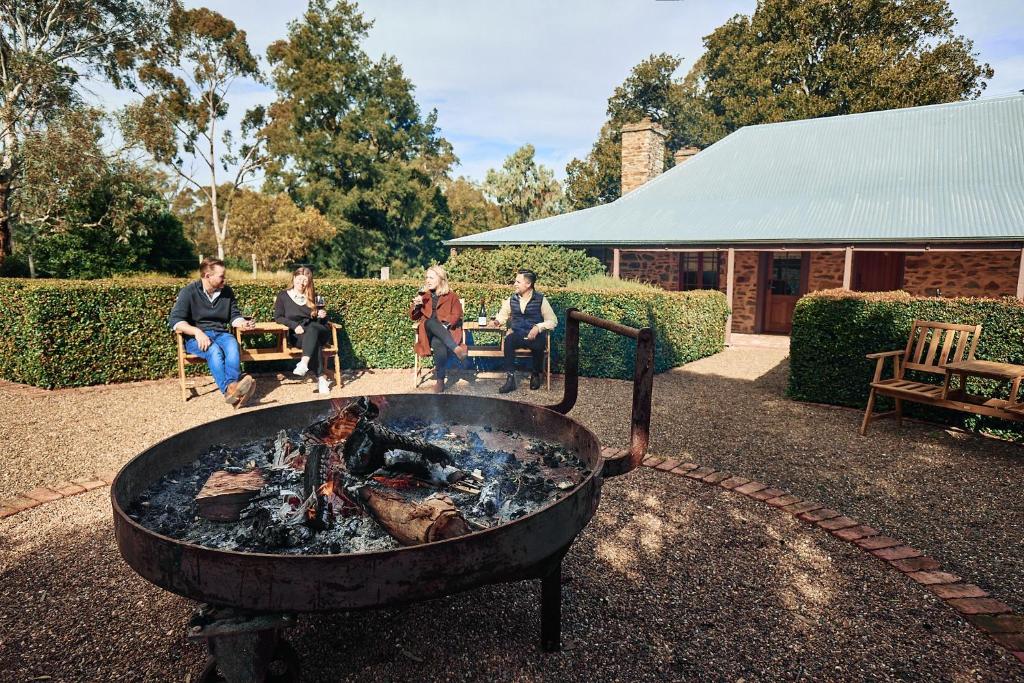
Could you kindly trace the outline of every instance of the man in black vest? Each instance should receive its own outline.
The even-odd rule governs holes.
[[[502,306],[493,323],[496,327],[504,327],[507,322],[509,326],[504,345],[504,365],[506,373],[506,383],[499,389],[499,393],[508,393],[516,389],[514,366],[516,348],[527,348],[531,350],[532,366],[530,389],[535,390],[540,387],[545,345],[545,334],[550,334],[557,326],[557,319],[548,301],[542,293],[535,291],[536,274],[528,270],[519,270],[513,286],[514,293]]]

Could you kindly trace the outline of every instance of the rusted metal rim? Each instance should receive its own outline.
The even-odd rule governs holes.
[[[602,462],[599,441],[590,430],[562,414],[530,404],[483,397],[441,395],[389,394],[386,418],[412,416],[476,424],[489,424],[560,442],[575,449],[591,471],[572,491],[556,502],[513,521],[456,539],[392,550],[334,555],[277,555],[212,549],[163,536],[136,523],[124,511],[140,492],[168,472],[190,461],[214,443],[239,443],[273,435],[278,429],[307,423],[328,410],[327,400],[285,406],[229,417],[179,433],[144,451],[121,469],[111,488],[115,533],[122,556],[144,578],[168,590],[198,600],[250,609],[312,611],[379,606],[429,598],[488,583],[541,576],[548,569],[553,558],[561,556],[595,512],[600,495]]]

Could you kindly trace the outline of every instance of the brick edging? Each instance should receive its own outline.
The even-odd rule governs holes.
[[[649,455],[642,464],[653,469],[688,478],[752,498],[794,516],[801,521],[817,526],[838,538],[853,544],[928,589],[966,620],[1024,664],[1024,617],[1013,613],[1008,605],[991,597],[988,592],[973,584],[965,583],[959,576],[943,571],[938,561],[921,551],[816,501],[805,500],[782,489],[694,463],[684,463],[676,459]]]
[[[41,486],[0,501],[0,519],[7,518],[29,509],[84,493],[102,487],[110,485],[117,474],[117,470],[107,470],[90,477],[86,477],[60,482],[47,486]]]

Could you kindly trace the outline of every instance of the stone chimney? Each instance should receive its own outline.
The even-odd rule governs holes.
[[[665,140],[667,136],[667,130],[647,118],[640,122],[623,126],[621,142],[621,194],[625,195],[660,174],[664,169]]]
[[[700,151],[699,147],[689,146],[680,149],[675,152],[673,156],[675,166],[678,166],[684,163],[690,159]]]

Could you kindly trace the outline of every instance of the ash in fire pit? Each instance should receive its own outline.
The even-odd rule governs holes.
[[[390,423],[378,421],[379,410],[374,402],[363,398],[344,404],[336,403],[333,414],[312,424],[278,432],[277,436],[233,447],[215,446],[190,464],[168,474],[144,491],[127,511],[141,525],[169,537],[217,549],[288,554],[334,554],[383,550],[458,536],[511,521],[558,500],[590,474],[575,453],[561,445],[482,425],[440,424],[407,417]]]

